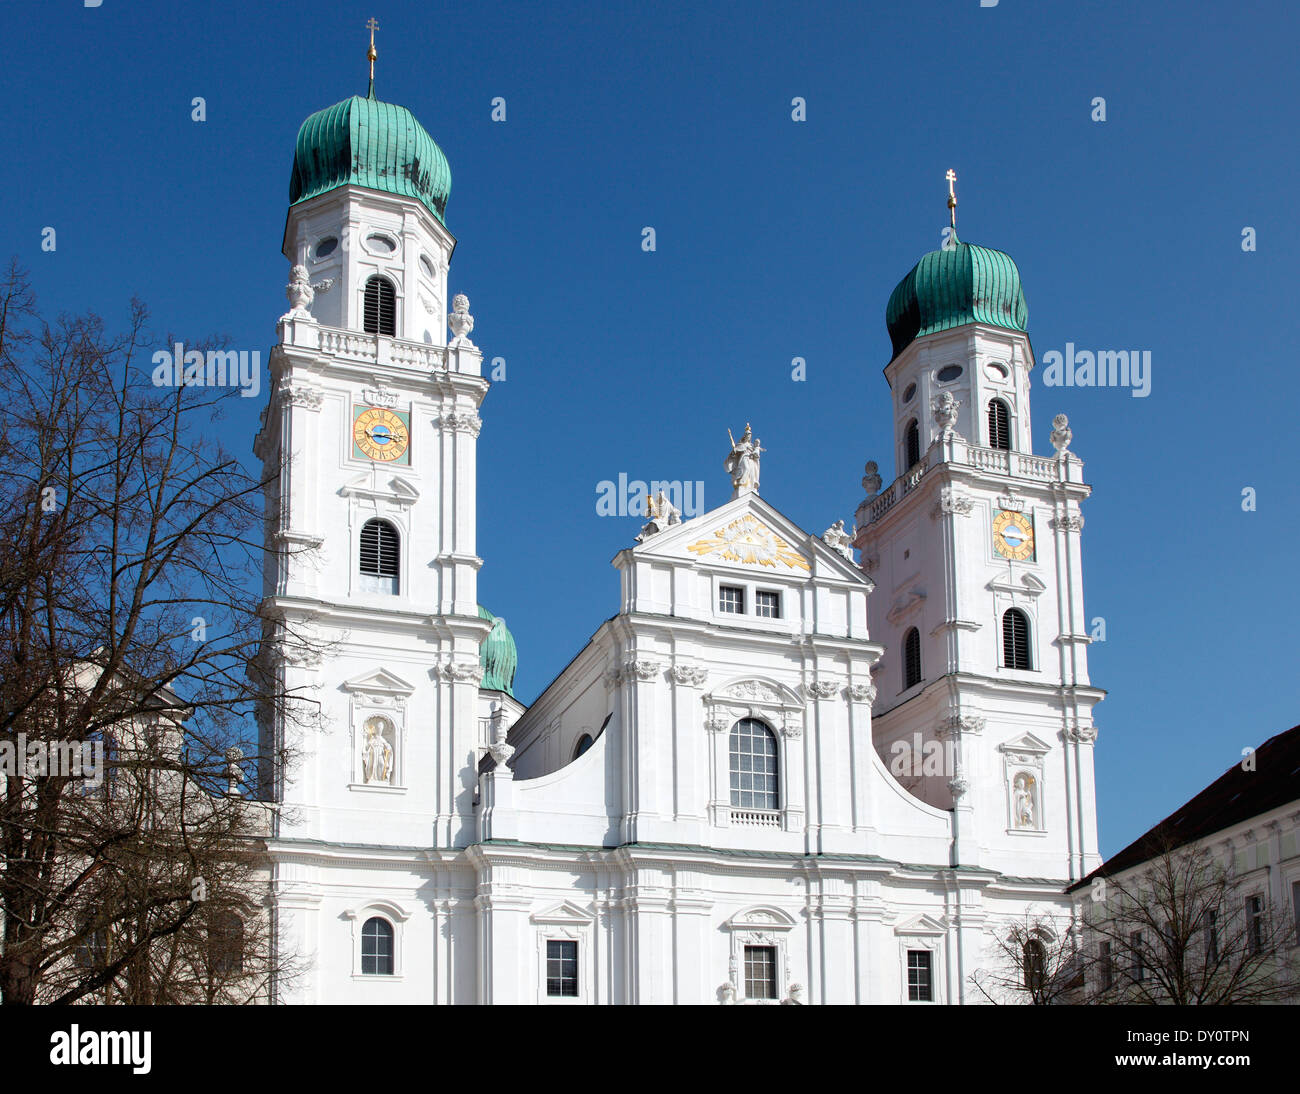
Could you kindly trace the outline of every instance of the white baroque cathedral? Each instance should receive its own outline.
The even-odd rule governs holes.
[[[265,718],[261,753],[289,750],[293,764],[264,794],[280,803],[270,844],[275,945],[307,965],[276,997],[299,1003],[959,1003],[976,1001],[970,978],[997,954],[997,932],[1028,915],[1070,917],[1065,889],[1099,864],[1094,797],[1092,708],[1105,694],[1089,684],[1081,573],[1080,504],[1088,495],[1064,416],[1056,418],[1051,457],[1033,454],[1029,396],[1032,355],[1018,270],[1006,254],[956,240],[919,260],[887,304],[897,477],[887,487],[869,463],[855,528],[810,535],[758,492],[763,447],[747,428],[726,459],[734,496],[719,508],[684,521],[669,497],[657,499],[642,534],[614,557],[616,612],[527,708],[512,696],[516,649],[506,626],[477,601],[476,446],[488,387],[466,297],[449,295],[448,161],[410,111],[376,99],[372,90],[311,115],[297,137],[284,242],[292,309],[279,321],[270,395],[255,450],[278,477],[268,496],[267,645],[282,687],[320,706],[317,722]]]

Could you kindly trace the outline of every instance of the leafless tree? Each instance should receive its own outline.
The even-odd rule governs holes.
[[[1082,983],[1082,966],[1070,915],[1052,916],[1027,914],[1017,919],[998,924],[994,929],[994,943],[985,965],[970,977],[970,982],[980,997],[987,1003],[1049,1005],[1070,1002]]]
[[[310,697],[284,694],[273,656],[277,638],[312,644],[262,612],[262,562],[268,549],[262,497],[275,498],[278,470],[255,474],[222,446],[219,430],[239,388],[153,383],[151,346],[174,341],[150,338],[145,307],[134,301],[123,334],[110,334],[96,316],[40,318],[24,272],[12,264],[0,290],[0,652],[0,860],[0,998],[7,1004],[90,1000],[131,1002],[248,1001],[248,987],[274,975],[264,910],[265,859],[259,851],[271,809],[247,798],[255,774],[264,786],[275,782],[286,756],[257,742],[286,739],[255,728],[314,717]],[[71,757],[103,750],[106,768],[98,781],[68,768]],[[230,795],[228,748],[248,756],[246,781]],[[230,955],[236,933],[232,915],[242,921],[242,957]]]
[[[1089,1002],[1130,1004],[1233,1005],[1293,1001],[1297,998],[1295,925],[1287,910],[1270,906],[1268,889],[1237,878],[1203,845],[1172,846],[1166,842],[1152,847],[1149,859],[1139,867],[1095,880],[1083,904],[1086,980],[1081,998]]]

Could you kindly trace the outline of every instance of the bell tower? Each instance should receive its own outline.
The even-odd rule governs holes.
[[[896,287],[885,309],[893,356],[884,370],[893,402],[896,477],[887,487],[872,462],[863,481],[869,496],[858,506],[855,545],[877,588],[869,600],[869,631],[888,648],[874,677],[873,735],[878,754],[902,785],[930,805],[955,811],[954,865],[987,867],[1022,876],[1078,879],[1099,862],[1093,786],[1093,707],[1105,694],[1089,684],[1081,569],[1081,503],[1089,494],[1064,414],[1054,421],[1052,457],[1033,454],[1029,391],[1034,362],[1019,271],[1008,254],[957,239],[952,172],[948,173],[951,229],[943,248],[925,255]]]
[[[448,307],[449,265],[456,243],[445,222],[451,175],[445,155],[408,109],[374,97],[372,28],[370,89],[307,117],[296,138],[283,250],[290,264],[289,311],[281,317],[271,360],[272,387],[255,450],[268,469],[268,534],[274,557],[265,574],[268,661],[287,689],[319,714],[298,724],[287,718],[267,718],[263,749],[286,748],[292,759],[276,795],[285,805],[276,841],[281,850],[316,841],[395,847],[461,847],[473,840],[473,800],[478,766],[480,646],[494,625],[477,607],[476,449],[486,388],[467,298],[459,294]],[[300,942],[311,953],[311,893],[321,885],[322,871],[295,857],[290,870],[302,892]]]

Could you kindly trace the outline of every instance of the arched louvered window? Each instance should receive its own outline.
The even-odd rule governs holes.
[[[914,419],[908,425],[905,432],[905,469],[909,469],[920,461],[920,442],[918,422]]]
[[[388,521],[380,519],[370,519],[361,528],[359,551],[359,564],[362,591],[396,594],[398,590],[400,555],[400,538],[397,529]]]
[[[996,449],[1009,451],[1011,447],[1009,416],[1007,404],[1002,399],[994,398],[989,401],[988,408],[988,425],[989,447]]]
[[[770,729],[759,720],[746,718],[735,723],[730,732],[730,798],[732,807],[748,810],[779,810],[779,770],[776,738]]]
[[[365,922],[362,929],[361,944],[361,971],[363,975],[394,975],[394,930],[392,924],[380,917],[372,917]]]
[[[920,637],[918,629],[912,628],[906,632],[903,642],[904,654],[904,678],[903,685],[905,691],[922,681]]]
[[[394,336],[396,303],[393,283],[386,277],[375,275],[367,280],[364,291],[364,309],[363,316],[365,332]]]
[[[1004,667],[1027,670],[1032,668],[1029,640],[1030,629],[1028,619],[1024,612],[1016,608],[1011,608],[1004,613],[1002,623]]]

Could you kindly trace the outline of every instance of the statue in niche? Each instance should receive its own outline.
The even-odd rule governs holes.
[[[393,758],[393,748],[384,735],[386,720],[375,715],[364,722],[364,740],[362,750],[362,762],[363,782],[368,783],[388,783],[392,772]]]
[[[1027,773],[1023,772],[1016,775],[1013,784],[1013,810],[1016,828],[1036,828],[1034,794],[1034,778]]]
[[[763,449],[758,439],[753,437],[750,424],[747,423],[741,439],[737,442],[728,430],[732,445],[731,451],[724,464],[724,469],[731,474],[733,485],[733,498],[752,492],[757,492],[759,487],[760,459]]]

